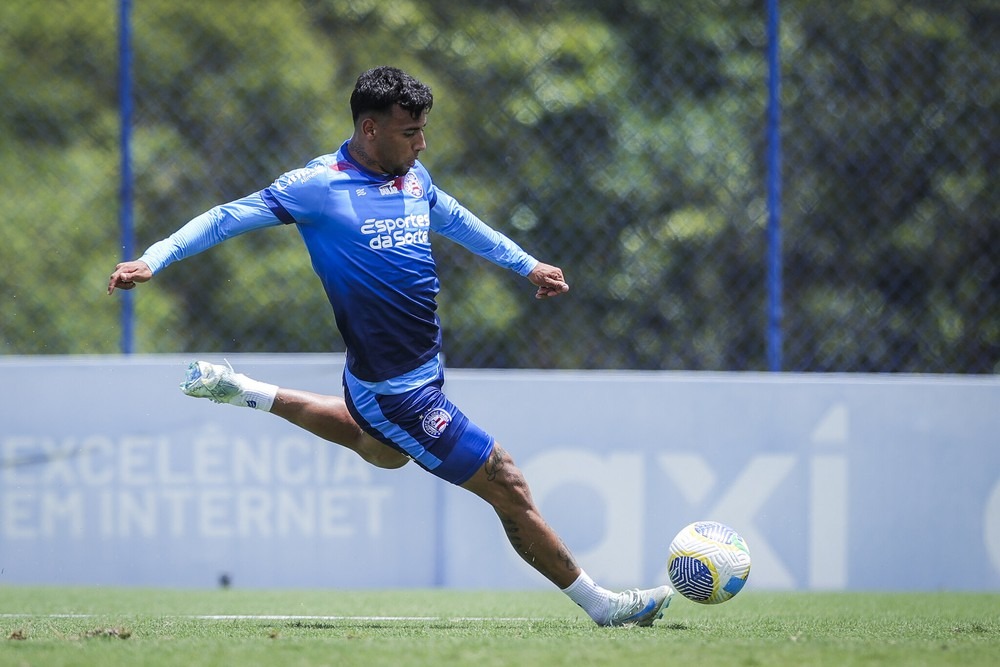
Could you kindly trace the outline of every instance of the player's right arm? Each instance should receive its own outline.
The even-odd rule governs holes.
[[[108,294],[112,293],[116,288],[128,290],[134,288],[136,284],[149,281],[155,273],[172,263],[203,251],[229,238],[257,229],[281,224],[265,203],[258,192],[241,199],[215,207],[191,220],[167,238],[155,243],[147,249],[139,259],[118,264],[109,279]]]
[[[136,284],[146,282],[151,279],[153,274],[149,267],[144,261],[138,260],[134,260],[117,264],[113,273],[111,274],[108,287],[108,294],[111,295],[116,288],[127,290],[134,288]]]
[[[136,284],[148,281],[155,274],[173,262],[195,255],[229,238],[257,229],[291,223],[308,223],[316,213],[322,211],[326,195],[330,168],[320,161],[315,161],[306,167],[285,173],[267,188],[235,201],[215,207],[191,220],[170,236],[150,246],[138,260],[118,264],[109,281],[108,295],[116,289],[133,289]]]

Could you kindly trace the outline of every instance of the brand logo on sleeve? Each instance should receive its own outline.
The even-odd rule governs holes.
[[[421,198],[424,193],[423,187],[415,174],[411,171],[403,176],[397,178],[390,182],[385,183],[379,186],[379,191],[381,196],[391,196],[403,192],[415,198]]]

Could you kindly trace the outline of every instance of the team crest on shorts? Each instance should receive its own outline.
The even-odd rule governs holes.
[[[452,420],[450,413],[441,408],[434,408],[425,414],[422,421],[422,428],[428,435],[434,438],[440,437]]]
[[[411,170],[404,175],[401,189],[408,194],[416,198],[422,197],[423,193],[423,189],[416,175]]]

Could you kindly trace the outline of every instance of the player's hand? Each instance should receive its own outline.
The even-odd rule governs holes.
[[[146,263],[138,260],[118,263],[110,278],[107,292],[110,296],[117,287],[124,290],[129,290],[135,287],[139,283],[148,282],[152,277],[152,272]]]
[[[553,297],[569,291],[569,286],[564,277],[562,270],[558,267],[539,262],[527,277],[529,281],[538,287],[535,297],[539,299]]]

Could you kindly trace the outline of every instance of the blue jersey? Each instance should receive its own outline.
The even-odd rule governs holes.
[[[449,195],[436,187],[424,166],[418,162],[404,176],[392,177],[371,172],[352,159],[345,142],[336,153],[315,158],[306,167],[285,173],[264,190],[201,215],[169,238],[151,247],[142,257],[154,272],[173,261],[188,256],[233,235],[261,227],[283,223],[296,225],[307,247],[313,268],[321,280],[347,347],[347,369],[356,379],[377,384],[410,373],[433,361],[441,350],[441,329],[436,310],[439,285],[431,244],[431,231],[449,237],[478,254],[525,276],[538,262],[501,233],[491,229]]]

